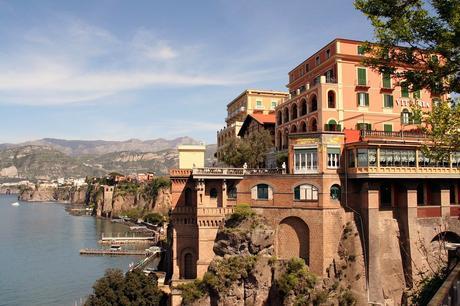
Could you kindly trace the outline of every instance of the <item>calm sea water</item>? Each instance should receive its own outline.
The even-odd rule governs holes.
[[[0,306],[13,305],[25,306],[32,305],[63,306],[67,305],[72,306],[78,301],[91,293],[91,288],[95,280],[103,275],[107,268],[118,268],[126,270],[130,262],[137,261],[139,257],[129,256],[112,257],[106,256],[79,256],[79,249],[87,247],[98,247],[97,242],[103,232],[108,235],[127,231],[125,226],[86,216],[72,216],[67,213],[63,204],[49,203],[34,203],[20,202],[20,207],[14,207],[10,204],[17,201],[15,196],[0,196]]]

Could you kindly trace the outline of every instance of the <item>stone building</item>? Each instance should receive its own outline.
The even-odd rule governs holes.
[[[275,113],[275,108],[282,103],[288,98],[288,93],[284,92],[268,90],[248,89],[244,91],[227,105],[226,127],[217,132],[217,151],[225,145],[231,139],[237,137],[245,119],[248,114],[259,114],[266,115]]]
[[[275,254],[282,259],[302,257],[314,273],[325,277],[337,251],[344,226],[347,222],[354,222],[359,231],[364,262],[369,303],[385,304],[400,304],[403,287],[410,287],[426,260],[419,251],[420,242],[429,246],[443,239],[460,243],[460,152],[454,152],[444,161],[434,161],[423,155],[422,146],[427,143],[426,137],[411,120],[410,105],[414,102],[427,109],[439,98],[425,91],[411,93],[397,85],[396,81],[362,66],[361,42],[341,39],[336,39],[309,58],[289,73],[289,90],[292,97],[276,107],[275,143],[278,151],[288,153],[288,169],[203,168],[171,169],[172,203],[171,222],[173,229],[173,283],[202,276],[214,256],[213,245],[219,225],[236,204],[245,203],[267,218],[275,230]]]

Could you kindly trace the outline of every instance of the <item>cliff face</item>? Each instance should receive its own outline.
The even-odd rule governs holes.
[[[86,194],[87,190],[87,186],[78,187],[68,186],[59,187],[43,186],[38,185],[34,188],[23,189],[19,195],[19,199],[23,201],[51,202],[53,201],[69,203],[76,204],[85,204]]]
[[[365,304],[365,281],[364,266],[360,252],[360,246],[359,237],[353,224],[349,223],[344,226],[343,235],[335,257],[329,268],[327,277],[322,278],[311,273],[302,259],[281,260],[276,258],[274,250],[275,232],[262,217],[254,216],[237,223],[231,218],[219,230],[214,246],[215,256],[202,280],[198,280],[178,287],[182,291],[183,305],[203,306],[212,305],[224,306],[247,305],[262,306],[289,305],[317,305],[327,303],[327,305],[344,305]]]

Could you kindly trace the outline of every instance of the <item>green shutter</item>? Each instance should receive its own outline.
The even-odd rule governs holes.
[[[358,46],[357,49],[357,53],[360,55],[364,55],[364,47],[362,46]]]
[[[358,68],[358,85],[365,85],[363,86],[367,85],[366,78],[366,69],[364,68]]]
[[[383,81],[383,88],[391,88],[391,77],[389,73],[385,73],[382,75]]]
[[[369,106],[369,94],[367,93],[365,93],[365,105],[368,106]]]
[[[409,95],[409,90],[407,86],[402,86],[401,89],[401,96],[403,97],[407,97],[408,99]]]
[[[392,125],[390,124],[384,124],[384,132],[392,132]]]

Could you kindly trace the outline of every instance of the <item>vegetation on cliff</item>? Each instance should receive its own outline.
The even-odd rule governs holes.
[[[96,281],[93,287],[93,293],[90,295],[85,303],[85,306],[120,305],[147,306],[153,306],[166,305],[166,296],[158,287],[157,280],[153,274],[146,276],[143,272],[135,270],[124,275],[121,270],[112,269],[108,269],[103,277]]]

